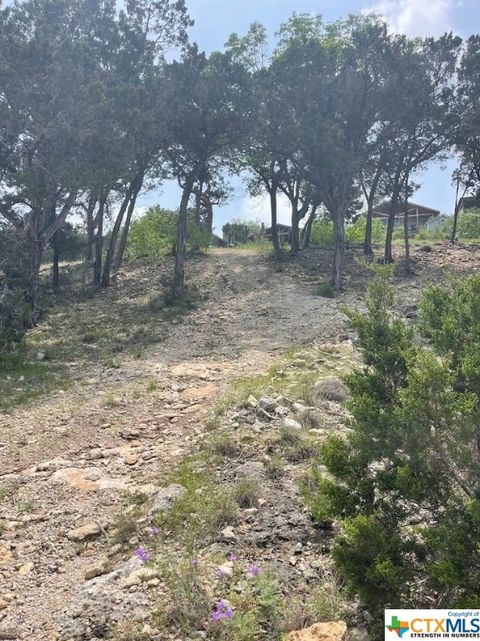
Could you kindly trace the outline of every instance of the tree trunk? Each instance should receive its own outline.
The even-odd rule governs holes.
[[[95,246],[95,255],[94,264],[93,283],[95,287],[99,287],[101,285],[102,269],[103,241],[104,216],[105,204],[106,198],[102,195],[99,200],[99,209],[97,215],[97,228]]]
[[[373,255],[372,244],[372,238],[373,216],[373,197],[367,201],[367,207],[366,226],[364,244],[364,255],[369,256]]]
[[[450,240],[451,244],[455,244],[456,240],[457,228],[459,209],[459,198],[460,178],[457,178],[456,192],[455,205],[455,209],[454,213],[452,230]]]
[[[298,253],[300,250],[300,241],[299,222],[300,220],[298,212],[298,206],[293,204],[292,205],[292,224],[291,247],[292,253]]]
[[[103,272],[101,280],[101,286],[104,288],[109,287],[111,283],[111,273],[118,236],[125,213],[131,198],[131,187],[127,191],[120,208],[113,227],[104,263]]]
[[[176,299],[181,299],[184,294],[184,270],[186,251],[187,221],[188,209],[188,205],[195,181],[196,172],[194,170],[187,178],[183,189],[180,207],[177,227],[175,259],[174,278],[173,285],[174,295]]]
[[[271,218],[272,238],[274,253],[274,260],[278,261],[282,260],[282,253],[278,235],[277,218],[277,187],[275,182],[269,190],[271,211]]]
[[[405,204],[404,221],[404,228],[405,250],[405,263],[406,273],[409,274],[411,273],[410,256],[409,235],[408,222],[408,206],[409,205]]]
[[[398,202],[398,194],[394,194],[391,201],[387,225],[386,238],[385,242],[384,263],[393,263],[392,243],[395,218],[395,213]]]
[[[127,244],[130,225],[136,202],[140,189],[133,192],[128,208],[124,226],[122,232],[122,234],[118,249],[114,262],[112,278],[115,281],[122,264]]]
[[[334,220],[334,236],[335,246],[333,263],[332,284],[337,291],[341,290],[343,286],[343,268],[345,249],[345,216],[343,208],[339,208],[335,213]]]
[[[57,293],[59,289],[59,256],[60,252],[54,241],[53,253],[52,274],[52,287],[54,292]]]
[[[95,240],[95,222],[94,213],[97,202],[97,198],[91,195],[88,201],[86,215],[86,236],[85,259],[86,263],[91,263],[93,259],[93,247]]]
[[[316,217],[317,210],[317,206],[313,204],[310,214],[304,227],[302,231],[301,242],[302,248],[307,249],[310,247],[312,227]]]
[[[206,204],[206,229],[209,236],[211,240],[211,238],[213,234],[213,206],[210,200],[211,199],[207,199]]]

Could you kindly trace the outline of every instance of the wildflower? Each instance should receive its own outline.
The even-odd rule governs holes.
[[[227,560],[231,562],[235,562],[237,560],[237,556],[235,554],[231,553],[227,558]]]
[[[222,599],[215,604],[215,610],[210,617],[210,621],[214,623],[223,620],[228,620],[232,619],[234,615],[234,611],[228,603],[228,602]]]
[[[259,575],[261,571],[261,570],[258,566],[254,565],[253,565],[248,568],[248,574],[249,574],[253,577],[255,577]]]
[[[145,563],[149,561],[150,560],[150,556],[148,552],[142,548],[137,548],[135,551],[135,555],[143,562]]]
[[[218,568],[217,570],[217,574],[218,578],[224,578],[226,576],[226,572],[221,568]]]
[[[157,527],[152,527],[150,530],[152,536],[156,536],[160,533],[160,529]]]
[[[198,559],[192,559],[191,564],[191,565],[195,567],[199,565],[199,563]]]

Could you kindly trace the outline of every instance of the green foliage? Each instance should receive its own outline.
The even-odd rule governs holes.
[[[202,629],[211,611],[211,599],[205,583],[204,569],[197,559],[189,558],[175,559],[175,563],[165,563],[161,566],[162,576],[169,594],[169,602],[163,604],[157,609],[155,616],[162,628],[173,626],[185,634]]]
[[[364,242],[366,230],[366,216],[361,214],[354,223],[347,224],[345,230],[345,237],[347,242],[351,244],[360,244]],[[386,233],[386,229],[385,224],[381,222],[378,218],[373,218],[372,223],[372,244],[380,244],[384,242]]]
[[[480,239],[480,210],[471,209],[463,212],[458,216],[457,229],[457,234],[458,238],[469,239]]]
[[[325,218],[322,218],[315,220],[312,226],[311,239],[311,243],[320,247],[332,247],[334,244],[334,234],[333,223],[329,220]]]
[[[391,312],[395,297],[388,281],[391,268],[378,267],[366,302],[367,314],[345,309],[352,326],[358,333],[365,367],[345,377],[351,392],[349,434],[343,438],[333,434],[322,443],[319,459],[322,465],[315,464],[303,484],[303,493],[311,512],[318,521],[339,520],[343,530],[334,543],[333,556],[349,590],[361,596],[374,614],[389,606],[408,607],[421,599],[423,594],[449,593],[449,603],[474,603],[478,595],[480,556],[478,541],[480,534],[480,514],[477,497],[480,490],[480,464],[478,454],[478,426],[480,422],[480,277],[476,276],[454,283],[447,289],[434,284],[425,291],[421,304],[422,334],[432,343],[428,349],[414,339],[413,331]]]
[[[149,209],[146,214],[132,223],[129,235],[127,250],[128,258],[144,258],[156,260],[173,254],[175,250],[176,227],[179,215],[173,211],[165,210],[158,206]],[[187,229],[187,249],[207,248],[210,242],[210,235],[196,225],[190,214]]]
[[[334,246],[334,231],[333,222],[325,218],[321,218],[313,222],[311,240],[314,245],[327,248]],[[360,215],[355,222],[346,224],[345,229],[345,242],[351,244],[360,244],[364,242],[366,230],[366,219],[365,215]],[[372,224],[372,244],[379,244],[384,242],[386,230],[385,225],[378,219],[373,219]]]
[[[245,244],[250,240],[260,242],[260,224],[253,221],[243,221],[239,219],[235,219],[223,226],[222,230],[224,239],[227,243],[236,245],[239,244]]]

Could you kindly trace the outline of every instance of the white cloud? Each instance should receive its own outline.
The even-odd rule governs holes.
[[[238,209],[234,217],[245,220],[253,220],[264,223],[268,226],[271,221],[270,202],[267,194],[256,197],[245,196],[242,200]],[[290,224],[291,220],[291,210],[288,200],[283,196],[278,196],[278,205],[277,218],[279,223],[286,224]]]
[[[393,31],[411,36],[438,36],[452,29],[452,15],[455,4],[455,0],[381,0],[377,4],[369,8],[366,13],[374,12],[383,16]]]

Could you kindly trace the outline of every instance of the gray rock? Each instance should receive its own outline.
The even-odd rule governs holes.
[[[306,406],[299,402],[297,402],[292,405],[292,409],[295,413],[300,415],[304,413],[306,410],[307,409]]]
[[[291,418],[285,418],[282,422],[282,427],[286,428],[286,429],[298,431],[302,429],[302,425],[297,421]]]
[[[237,479],[246,479],[255,480],[264,479],[266,472],[264,464],[261,462],[247,462],[237,468],[236,473]]]
[[[278,404],[273,398],[264,396],[266,397],[261,397],[258,402],[258,408],[259,408],[265,412],[270,413],[274,412],[278,406]]]
[[[178,484],[172,484],[160,490],[155,497],[149,512],[150,515],[154,515],[171,509],[175,501],[185,493],[187,489],[183,486]]]
[[[222,530],[221,535],[222,540],[229,542],[235,541],[237,537],[236,537],[234,529],[232,526],[228,526]]]

